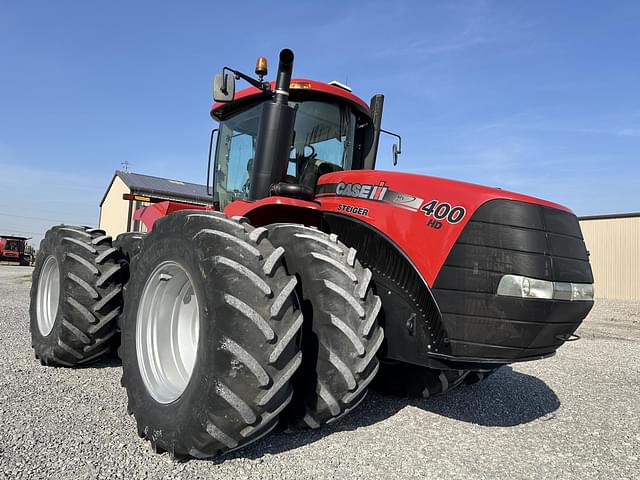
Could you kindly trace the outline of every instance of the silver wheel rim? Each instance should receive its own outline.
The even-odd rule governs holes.
[[[39,277],[37,293],[36,308],[37,325],[41,335],[48,336],[52,331],[58,311],[60,291],[60,278],[58,262],[54,255],[49,255],[45,260]]]
[[[147,280],[140,299],[136,324],[136,348],[139,367],[144,384],[151,395],[157,402],[164,404],[172,402],[179,398],[186,389],[191,377],[197,355],[199,332],[199,312],[198,301],[191,278],[185,269],[174,261],[165,261],[156,267]]]

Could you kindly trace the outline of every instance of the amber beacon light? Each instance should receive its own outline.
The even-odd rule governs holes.
[[[255,73],[257,75],[262,79],[268,72],[268,68],[267,59],[262,56],[258,57],[258,58],[256,62]]]

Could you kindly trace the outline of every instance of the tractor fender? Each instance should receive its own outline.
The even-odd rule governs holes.
[[[277,196],[273,196],[256,201],[237,200],[227,206],[224,210],[224,214],[230,218],[238,216],[248,218],[251,224],[255,226],[260,226],[276,222],[284,222],[299,223],[310,226],[319,226],[319,213],[320,207],[319,203]],[[133,219],[142,222],[148,231],[152,231],[154,225],[157,220],[172,213],[185,209],[196,210],[215,211],[213,207],[191,204],[169,201],[163,201],[140,208],[134,212]]]
[[[442,323],[440,310],[429,286],[413,262],[397,244],[384,233],[362,220],[338,213],[323,212],[321,229],[329,233],[336,234],[343,243],[356,250],[358,259],[364,267],[371,269],[375,293],[382,299],[382,309],[378,320],[385,333],[385,341],[379,355],[387,359],[434,367],[438,368],[443,366],[433,362],[429,355],[442,340],[448,336]]]
[[[262,226],[273,223],[296,223],[311,226],[319,227],[321,216],[321,205],[315,202],[280,196],[272,196],[256,201],[237,200],[228,205],[224,210],[225,215],[229,217],[246,217],[253,226]]]

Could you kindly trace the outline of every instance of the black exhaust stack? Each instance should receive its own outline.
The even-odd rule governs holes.
[[[288,166],[290,149],[293,138],[296,109],[288,104],[289,91],[294,57],[293,51],[284,48],[280,53],[275,92],[273,101],[264,103],[258,134],[249,195],[250,200],[256,200],[267,197],[271,186],[285,179]]]

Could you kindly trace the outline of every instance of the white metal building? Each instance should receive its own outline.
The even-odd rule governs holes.
[[[593,269],[595,296],[599,298],[617,299],[631,301],[640,301],[640,212],[635,213],[581,217],[580,224],[587,248],[590,253],[590,262]]]

